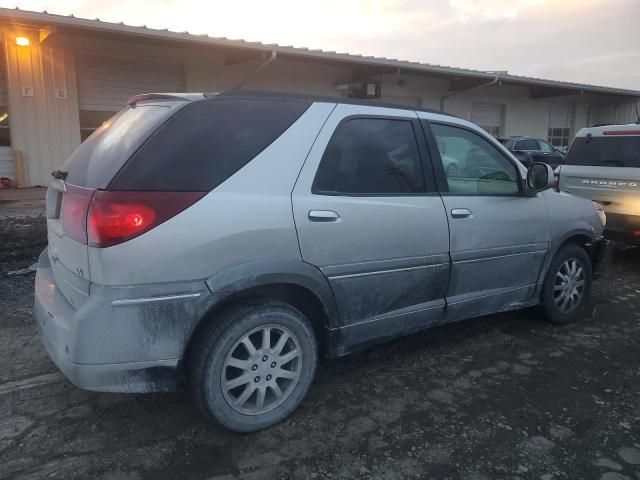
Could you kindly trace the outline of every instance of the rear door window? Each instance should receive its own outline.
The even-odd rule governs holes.
[[[612,136],[610,137],[576,137],[569,150],[565,159],[565,164],[570,165],[599,166],[612,167],[629,167],[640,168],[640,136]]]
[[[312,189],[313,193],[329,195],[400,195],[425,192],[425,185],[419,148],[411,121],[379,118],[354,118],[346,121],[338,127],[324,153]]]
[[[257,99],[219,99],[195,102],[186,107],[158,129],[136,154],[126,164],[111,184],[109,189],[118,190],[181,191],[210,191],[222,183],[258,155],[294,123],[310,105],[309,101]]]

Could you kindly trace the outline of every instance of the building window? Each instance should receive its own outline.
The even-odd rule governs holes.
[[[88,137],[99,127],[106,121],[113,116],[117,112],[101,111],[94,111],[80,110],[79,114],[81,141],[84,141]]]
[[[574,120],[574,111],[573,104],[567,103],[551,103],[550,107],[550,111],[548,131],[548,140],[555,148],[563,149],[567,149],[571,140]]]
[[[495,137],[502,135],[504,127],[504,113],[505,109],[503,104],[483,103],[473,103],[472,106],[471,117],[471,121]]]
[[[548,128],[548,139],[550,143],[554,146],[558,148],[564,148],[568,147],[570,141],[571,133],[571,128]]]
[[[9,118],[8,111],[6,106],[0,106],[0,146],[11,146],[10,133]]]

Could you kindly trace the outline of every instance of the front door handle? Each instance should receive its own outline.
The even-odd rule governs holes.
[[[339,220],[341,216],[337,212],[329,210],[311,210],[308,214],[309,220],[313,222],[335,222]]]
[[[451,210],[451,214],[452,218],[469,218],[473,217],[472,211],[466,208],[456,208]]]

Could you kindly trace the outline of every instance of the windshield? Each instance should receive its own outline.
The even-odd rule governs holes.
[[[640,136],[613,136],[611,137],[577,137],[574,141],[565,159],[565,164],[570,165],[599,166],[614,167],[629,167],[640,168]]]

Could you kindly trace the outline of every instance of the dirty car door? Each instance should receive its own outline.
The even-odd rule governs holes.
[[[531,299],[548,249],[549,224],[547,207],[543,196],[528,197],[523,194],[522,177],[515,163],[485,136],[472,128],[460,125],[430,122],[431,133],[427,132],[434,156],[438,156],[438,146],[446,145],[447,156],[458,156],[465,167],[456,177],[448,176],[442,167],[437,164],[443,200],[450,223],[452,268],[447,300],[446,320],[450,321],[494,312],[514,307]]]
[[[444,310],[444,301],[449,269],[449,235],[446,215],[440,197],[435,193],[431,165],[425,161],[426,149],[415,112],[377,107],[349,105],[338,105],[321,131],[309,155],[293,192],[293,206],[296,226],[303,260],[319,267],[329,280],[336,297],[341,318],[342,347],[347,351],[351,345],[361,344],[423,328],[440,319]]]

